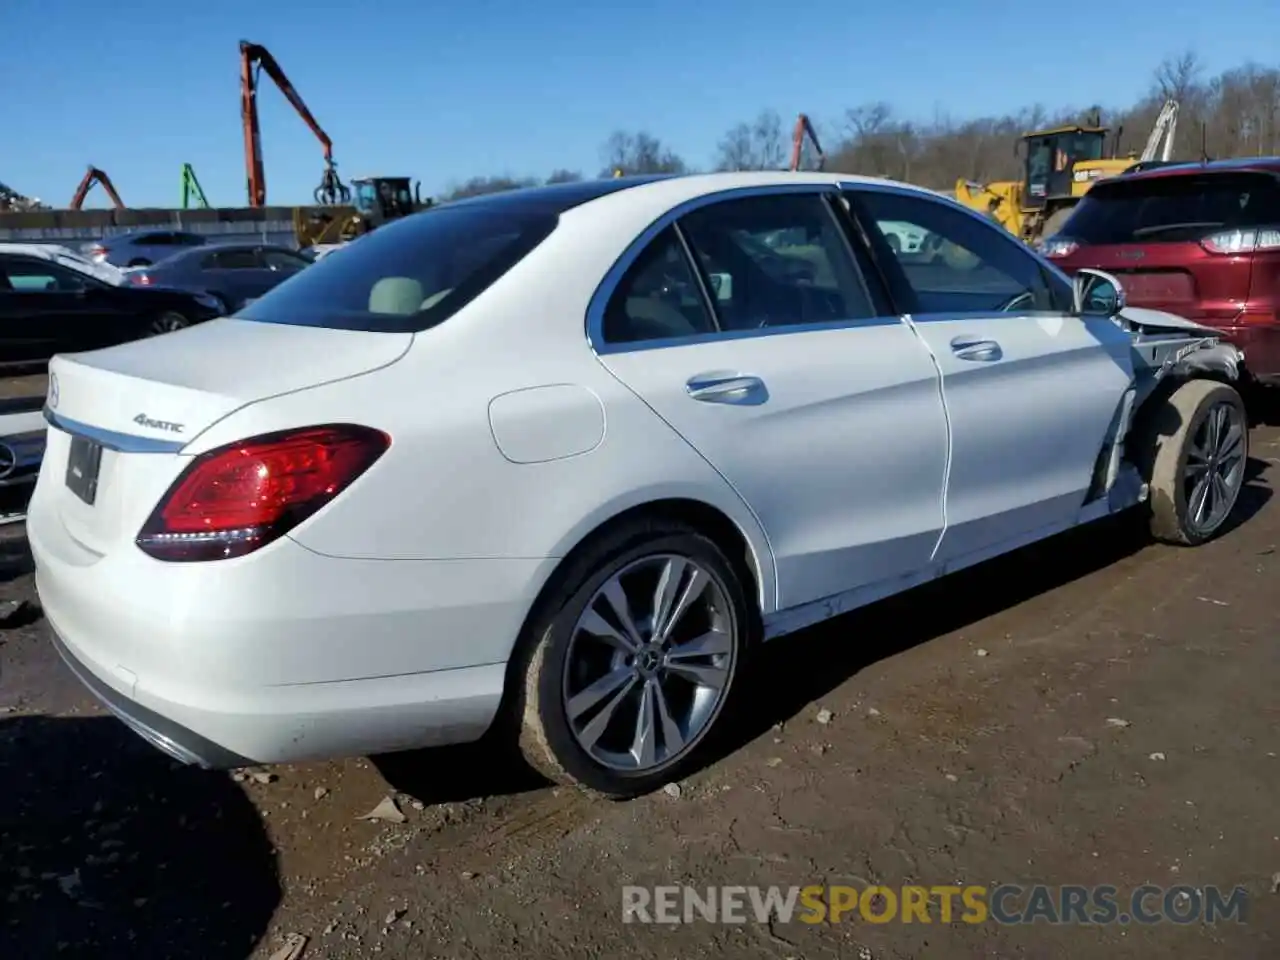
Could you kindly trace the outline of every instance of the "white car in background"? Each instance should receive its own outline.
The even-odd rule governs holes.
[[[927,233],[917,226],[904,222],[886,221],[880,224],[881,231],[890,247],[897,253],[915,253],[921,250]]]
[[[1200,544],[1224,527],[1243,483],[1248,436],[1234,378],[1241,357],[1213,331],[1163,313],[1126,310],[1118,281],[1086,270],[1074,284],[1003,230],[942,197],[903,185],[821,173],[739,173],[669,178],[626,178],[535,188],[463,201],[392,223],[278,286],[234,317],[118,347],[53,359],[48,403],[49,445],[27,525],[40,597],[60,653],[86,684],[140,734],[182,761],[218,767],[378,752],[471,740],[500,723],[542,772],[617,797],[648,791],[704,762],[756,644],[1085,522],[1138,507],[1161,539]],[[972,255],[958,264],[899,260],[884,224],[938,234]]]
[[[0,253],[23,255],[36,257],[63,265],[79,272],[88,274],[114,286],[120,286],[125,282],[124,277],[126,271],[109,263],[92,260],[63,245],[37,243],[13,243],[5,242],[0,244]]]

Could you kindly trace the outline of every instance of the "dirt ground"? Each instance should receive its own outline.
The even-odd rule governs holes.
[[[1254,477],[1243,495],[1238,526],[1214,544],[1191,551],[1149,545],[1123,523],[1081,530],[768,647],[735,748],[699,775],[650,797],[614,805],[539,783],[495,744],[259,771],[247,778],[177,767],[94,707],[52,654],[37,623],[0,629],[0,955],[7,958],[467,958],[859,958],[1272,958],[1280,956],[1280,605],[1280,506],[1271,499],[1280,459],[1280,429],[1254,431]],[[1085,926],[845,922],[646,925],[622,922],[623,885],[1105,884],[1245,888],[1248,922]],[[0,547],[7,575],[0,597],[32,597],[21,540]],[[395,798],[405,823],[358,820],[388,795]]]

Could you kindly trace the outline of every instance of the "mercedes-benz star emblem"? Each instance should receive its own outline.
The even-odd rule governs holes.
[[[56,408],[59,401],[59,384],[56,374],[50,373],[48,379],[48,396],[47,401],[50,408]]]
[[[14,472],[17,466],[17,457],[15,451],[8,444],[0,443],[0,479],[4,479]]]

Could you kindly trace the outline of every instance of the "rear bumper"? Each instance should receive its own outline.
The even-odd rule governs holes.
[[[54,648],[77,679],[115,715],[143,738],[162,751],[180,762],[212,769],[229,769],[249,765],[252,761],[236,754],[160,715],[120,693],[99,679],[92,670],[78,659],[61,640],[56,629],[46,618],[46,627]]]
[[[217,768],[363,755],[476,740],[490,727],[501,702],[510,651],[547,568],[548,561],[355,561],[322,556],[286,539],[244,559],[204,564],[164,564],[127,545],[106,556],[90,555],[68,538],[53,509],[37,494],[27,525],[38,591],[58,652],[92,693],[143,737],[181,762]]]
[[[1268,319],[1242,324],[1218,326],[1225,338],[1242,350],[1245,357],[1245,366],[1251,375],[1263,382],[1280,381],[1280,322]]]

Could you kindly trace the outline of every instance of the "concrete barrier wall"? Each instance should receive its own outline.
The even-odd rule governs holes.
[[[290,207],[182,209],[56,210],[0,213],[0,242],[87,242],[117,233],[146,228],[170,228],[228,239],[289,235],[294,236],[294,216],[344,218],[355,212],[353,207]]]

